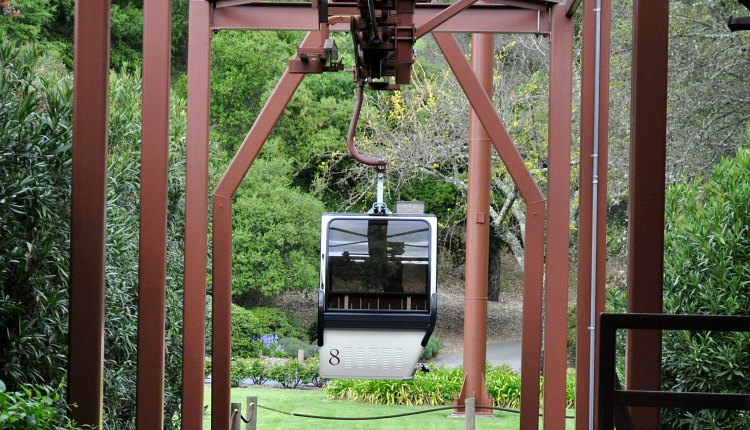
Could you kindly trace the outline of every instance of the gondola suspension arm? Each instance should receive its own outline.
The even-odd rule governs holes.
[[[387,164],[387,160],[371,156],[360,154],[354,146],[354,137],[363,102],[363,91],[364,83],[360,81],[357,83],[356,92],[356,100],[354,110],[347,137],[347,148],[354,159],[363,164],[375,167],[378,173],[384,173]]]
[[[352,157],[359,162],[363,164],[375,167],[377,174],[377,200],[371,208],[370,213],[379,214],[388,214],[390,212],[384,202],[384,174],[387,164],[387,160],[376,157],[360,154],[354,146],[354,137],[363,101],[363,94],[364,82],[358,81],[356,89],[356,99],[355,106],[347,137],[347,147]]]

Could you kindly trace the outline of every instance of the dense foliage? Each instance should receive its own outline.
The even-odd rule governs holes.
[[[711,176],[705,181],[695,181],[671,187],[667,195],[666,211],[664,309],[666,313],[720,315],[747,315],[750,309],[750,200],[750,148],[741,148],[734,159],[724,159],[715,167]],[[669,331],[664,333],[663,362],[663,389],[679,391],[746,393],[750,383],[750,333],[737,333]],[[687,429],[713,429],[746,428],[750,423],[750,415],[746,412],[704,410],[696,411],[679,411],[668,409],[663,414],[664,421],[670,428]]]
[[[61,76],[48,76],[38,73],[36,67],[41,56],[35,48],[17,49],[3,41],[0,47],[0,227],[0,328],[0,377],[11,391],[18,390],[22,384],[57,384],[64,378],[67,350],[69,220],[71,112],[71,90],[69,77]]]
[[[212,40],[211,107],[212,139],[229,157],[233,156],[261,109],[265,100],[286,66],[286,61],[292,56],[301,40],[300,35],[286,32],[222,32],[215,35]]]
[[[46,51],[62,60],[65,65],[71,68],[73,61],[74,0],[1,0],[0,5],[0,38],[19,42],[35,42]],[[134,71],[142,62],[143,1],[133,0],[111,0],[110,30],[111,36],[111,63],[114,69],[128,68]],[[172,62],[173,70],[185,71],[187,48],[187,26],[188,0],[172,0],[173,24],[171,31],[173,57]]]
[[[281,160],[266,161],[261,159],[256,161],[245,182],[238,192],[233,208],[233,294],[250,298],[270,296],[292,290],[314,289],[318,284],[318,265],[320,217],[324,211],[323,203],[291,185],[289,164]]]

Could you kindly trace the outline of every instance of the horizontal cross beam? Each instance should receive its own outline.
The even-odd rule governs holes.
[[[314,31],[319,29],[319,21],[318,12],[307,3],[270,3],[261,2],[217,8],[213,11],[212,30],[230,29],[241,30],[279,30]],[[437,26],[433,31],[440,32],[507,33],[550,34],[549,13],[546,11],[492,4],[475,5],[461,11],[445,22]],[[418,28],[429,21],[450,5],[446,4],[427,4],[417,3],[414,18],[414,24]],[[330,3],[328,12],[332,17],[359,14],[358,9],[352,5]],[[349,31],[350,27],[347,20],[340,20],[342,22],[331,24],[331,31]]]

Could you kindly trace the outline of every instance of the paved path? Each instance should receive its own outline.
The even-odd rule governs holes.
[[[521,365],[521,340],[490,344],[487,345],[487,362],[494,364],[507,364],[517,371],[520,371]],[[433,363],[451,366],[463,365],[463,350],[459,352],[440,357]]]

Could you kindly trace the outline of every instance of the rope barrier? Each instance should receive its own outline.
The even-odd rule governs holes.
[[[354,421],[375,420],[397,418],[428,413],[445,410],[456,409],[465,409],[464,405],[454,406],[447,406],[437,407],[419,411],[415,411],[397,414],[366,417],[337,417],[313,415],[301,413],[293,412],[292,413],[257,404],[258,408],[264,409],[281,414],[291,416],[314,419],[331,420]],[[515,409],[477,405],[475,409],[488,409],[519,414],[521,410]],[[574,416],[565,416],[566,419],[574,419]],[[538,415],[542,417],[543,413]]]
[[[247,424],[250,423],[250,418],[252,418],[252,415],[251,417],[246,419],[240,412],[238,409],[234,409],[233,408],[232,413],[230,420],[233,420],[236,415],[239,414],[240,419],[245,423]]]

